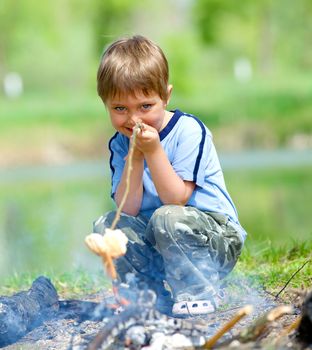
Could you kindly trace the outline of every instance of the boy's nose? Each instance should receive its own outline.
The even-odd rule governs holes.
[[[129,119],[133,125],[134,125],[141,120],[140,116],[136,114],[132,114],[129,118]]]

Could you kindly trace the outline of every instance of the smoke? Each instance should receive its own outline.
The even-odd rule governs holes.
[[[260,283],[257,279],[257,277],[248,277],[240,273],[235,272],[227,277],[223,280],[220,288],[221,294],[223,291],[223,308],[227,309],[228,308],[240,307],[246,305],[252,305],[254,308],[254,313],[258,310],[262,312],[270,309],[276,306],[277,303],[273,296],[268,293]]]

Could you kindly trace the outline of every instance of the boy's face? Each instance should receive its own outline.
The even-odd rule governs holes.
[[[138,92],[134,95],[130,94],[129,95],[123,94],[110,98],[105,102],[110,116],[113,127],[119,132],[128,137],[132,136],[132,129],[138,121],[140,121],[155,128],[159,132],[166,126],[166,109],[167,101],[163,101],[157,93],[153,92],[147,96],[142,93],[144,92]]]

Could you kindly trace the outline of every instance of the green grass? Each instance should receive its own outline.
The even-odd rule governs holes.
[[[283,293],[280,294],[281,298],[290,289],[304,289],[311,288],[312,282],[312,241],[299,244],[294,242],[288,248],[282,247],[274,248],[270,244],[249,248],[245,248],[234,270],[228,279],[230,284],[234,281],[234,288],[238,288],[237,281],[243,282],[250,288],[258,289],[263,288],[273,295],[278,293],[287,285]],[[62,273],[41,272],[41,274],[50,278],[61,298],[79,298],[97,292],[102,289],[107,289],[111,288],[111,284],[102,269],[92,273],[82,268],[76,270]],[[18,291],[29,289],[32,283],[39,275],[33,272],[25,274],[26,273],[13,274],[6,278],[0,287],[0,295],[10,295]]]
[[[89,271],[82,269],[76,269],[78,270],[61,273],[51,273],[51,271],[41,272],[41,275],[48,277],[56,288],[60,298],[77,298],[95,293],[102,289],[107,289],[111,288],[111,283],[102,270],[98,270],[97,272],[90,273]],[[18,291],[24,290],[28,290],[35,279],[39,277],[39,275],[33,272],[29,273],[16,273],[7,277],[0,287],[0,295],[11,295]]]
[[[297,288],[302,289],[307,288],[311,288],[312,282],[312,240],[298,243],[294,240],[285,246],[275,246],[268,242],[264,242],[261,244],[256,244],[250,245],[245,248],[241,257],[235,269],[235,273],[257,283],[275,295],[281,290],[290,279],[291,280],[287,288]],[[301,271],[297,271],[302,267]]]

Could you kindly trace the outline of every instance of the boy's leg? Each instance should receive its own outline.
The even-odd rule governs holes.
[[[175,301],[200,300],[211,298],[217,293],[220,277],[223,277],[232,270],[240,254],[241,250],[243,244],[239,233],[236,228],[232,226],[227,217],[219,214],[209,214],[192,207],[187,207],[171,205],[159,208],[152,217],[147,228],[146,237],[162,256],[165,264],[166,279],[172,290]]]
[[[158,293],[164,289],[163,285],[164,275],[164,271],[163,260],[161,256],[145,238],[145,231],[148,223],[148,219],[140,215],[135,217],[122,213],[118,222],[116,228],[122,230],[128,238],[127,251],[125,255],[115,260],[116,269],[121,282],[128,283],[127,274],[134,274],[138,283],[142,282],[149,288],[154,290]],[[93,232],[104,234],[105,228],[110,228],[115,216],[115,211],[111,211],[104,215],[94,222],[93,228]]]

